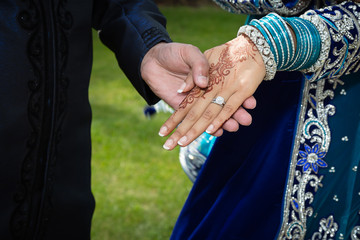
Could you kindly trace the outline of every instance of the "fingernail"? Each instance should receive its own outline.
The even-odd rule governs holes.
[[[213,129],[214,131],[214,126],[212,123],[206,130],[206,131],[208,134],[212,133]]]
[[[186,83],[184,82],[181,86],[179,90],[177,90],[178,93],[182,93],[185,87],[186,87]]]
[[[187,137],[185,136],[183,136],[178,142],[179,145],[181,146],[185,145],[187,141]]]
[[[163,146],[163,147],[165,150],[169,150],[172,144],[173,144],[173,140],[172,139],[168,139]]]
[[[208,78],[204,76],[200,75],[199,77],[198,75],[198,82],[206,86],[208,82]]]
[[[164,137],[167,131],[168,130],[166,126],[164,126],[162,127],[161,128],[158,134],[159,134],[159,136],[163,137],[163,135]]]

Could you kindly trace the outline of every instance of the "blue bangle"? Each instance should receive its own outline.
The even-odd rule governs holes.
[[[297,17],[287,18],[283,18],[274,13],[271,13],[258,20],[254,19],[248,24],[258,29],[264,37],[268,44],[272,53],[273,53],[275,62],[278,70],[282,71],[287,70],[292,71],[304,69],[308,68],[316,62],[320,54],[321,47],[320,43],[321,41],[320,36],[315,26],[309,21]],[[295,47],[295,41],[291,32],[290,27],[293,31],[297,41]]]
[[[295,55],[295,49],[294,40],[290,30],[287,24],[283,19],[283,18],[278,15],[274,13],[267,14],[274,22],[282,36],[282,41],[284,41],[286,45],[288,52],[285,63],[281,70],[286,70],[289,65],[294,61]]]
[[[275,43],[276,47],[278,51],[278,57],[279,55],[278,64],[278,69],[280,69],[284,66],[286,50],[284,45],[283,47],[283,45],[281,37],[275,27],[270,21],[269,23],[269,20],[266,16],[259,20],[266,28],[270,33]]]
[[[310,22],[306,20],[296,17],[291,18],[283,18],[292,28],[297,38],[296,53],[295,52],[296,57],[294,61],[288,68],[288,70],[298,70],[305,69],[313,65],[317,60],[320,54],[320,40],[321,42],[320,36],[315,26]]]
[[[302,36],[299,34],[300,32],[297,25],[295,24],[291,21],[288,20],[290,19],[285,18],[285,20],[290,26],[293,30],[295,34],[297,41],[295,55],[293,61],[287,68],[289,71],[293,70],[297,67],[299,62],[301,62],[301,55],[299,52],[299,51],[301,48],[300,43],[304,41],[301,41]]]
[[[279,61],[279,57],[277,49],[275,43],[268,30],[263,26],[259,20],[255,19],[254,19],[248,24],[258,29],[264,37],[270,47],[270,49],[274,56],[274,60],[277,66],[278,66]]]
[[[294,40],[288,25],[283,19],[283,18],[278,15],[274,13],[271,13],[266,16],[260,19],[259,22],[269,31],[269,35],[273,40],[273,45],[275,45],[278,52],[278,70],[282,71],[287,69],[289,65],[291,65],[295,58],[295,51]]]

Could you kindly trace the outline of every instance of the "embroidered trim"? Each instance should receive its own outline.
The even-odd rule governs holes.
[[[237,35],[243,34],[247,35],[250,39],[256,46],[261,55],[262,58],[265,65],[266,70],[266,74],[264,80],[272,80],[276,74],[277,64],[275,63],[274,56],[271,50],[269,45],[262,34],[261,34],[259,30],[252,26],[245,25],[241,27],[240,28]]]
[[[355,226],[352,231],[351,234],[351,239],[354,240],[360,240],[360,226]]]
[[[14,239],[25,239],[26,235],[28,234],[30,217],[32,210],[31,204],[32,200],[31,196],[34,183],[36,168],[36,154],[39,148],[40,137],[39,126],[41,126],[41,121],[43,109],[42,103],[43,101],[43,94],[41,94],[44,76],[40,69],[44,61],[42,46],[44,46],[43,39],[41,38],[42,32],[40,25],[41,16],[39,8],[32,1],[28,1],[26,10],[20,11],[17,17],[20,26],[24,29],[28,31],[30,36],[27,45],[27,55],[34,72],[34,76],[29,80],[28,84],[30,95],[28,106],[28,117],[31,128],[31,134],[27,142],[27,147],[28,151],[22,164],[21,169],[21,177],[19,186],[14,198],[14,200],[17,205],[11,217],[10,228]]]
[[[314,240],[320,240],[318,239],[327,240],[333,240],[332,238],[336,236],[335,235],[338,229],[338,225],[335,221],[334,223],[334,218],[331,214],[327,219],[325,218],[321,219],[319,225],[320,225],[319,228],[318,232],[315,232],[312,237],[311,239]],[[327,238],[330,237],[332,237],[331,238]]]
[[[258,1],[248,0],[214,0],[214,2],[224,9],[230,12],[241,14],[252,14],[256,15],[265,14],[272,12],[275,12],[281,15],[286,16],[290,16],[298,14],[303,11],[310,5],[311,1],[303,0],[299,0],[292,8],[288,8],[283,2],[282,0],[262,0]]]
[[[313,216],[313,209],[311,205],[318,187],[322,187],[322,176],[318,174],[319,167],[328,167],[324,158],[329,148],[331,139],[330,130],[328,123],[328,117],[335,114],[335,107],[327,102],[334,97],[334,90],[338,84],[344,84],[339,78],[343,75],[351,73],[359,69],[359,53],[360,41],[359,36],[360,28],[358,23],[359,19],[360,5],[350,2],[345,2],[340,5],[308,12],[302,17],[311,21],[316,25],[319,30],[323,40],[328,32],[331,38],[328,56],[326,57],[327,42],[325,42],[322,51],[323,55],[319,61],[317,66],[312,66],[309,79],[318,81],[314,82],[305,81],[297,131],[291,160],[287,185],[284,201],[283,220],[279,234],[278,239],[304,239],[306,232],[307,217]],[[321,219],[319,231],[313,235],[313,239],[321,235],[323,240],[335,236],[338,226],[333,217],[332,215],[326,219]],[[331,224],[325,227],[324,223]]]
[[[334,97],[334,93],[331,89],[332,85],[329,80],[324,79],[314,83],[306,81],[303,91],[303,95],[299,117],[295,142],[289,169],[289,174],[284,201],[283,218],[281,228],[279,234],[278,239],[304,239],[306,232],[306,226],[307,218],[313,215],[313,209],[310,204],[313,202],[315,192],[322,186],[323,176],[318,174],[319,167],[324,168],[328,166],[324,159],[329,147],[331,138],[330,131],[328,124],[328,116],[335,115],[335,106],[325,103]]]
[[[319,10],[310,10],[300,17],[311,21],[316,26],[321,36],[322,42],[322,46],[320,58],[318,60],[313,66],[303,71],[311,81],[323,78],[336,79],[345,74],[349,74],[358,71],[360,67],[360,56],[359,52],[360,44],[360,35],[359,37],[360,28],[359,24],[360,18],[360,5],[352,2],[345,2],[340,5],[326,8]]]
[[[322,67],[325,63],[325,62],[329,55],[331,41],[330,40],[330,34],[328,29],[321,19],[319,15],[313,14],[312,15],[313,11],[308,11],[307,14],[300,16],[300,17],[309,21],[313,23],[317,29],[319,33],[321,41],[321,46],[320,55],[318,59],[313,65],[306,69],[302,70],[302,72],[306,73],[310,72],[314,72]],[[312,78],[312,79],[316,79],[317,75],[314,74]]]
[[[43,28],[44,14],[42,3],[38,1],[27,0],[23,0],[23,10],[20,11],[17,17],[20,26],[29,33],[29,37],[27,45],[27,55],[34,74],[28,82],[29,91],[28,114],[28,119],[31,126],[31,134],[27,142],[27,152],[21,167],[21,177],[17,191],[13,199],[17,205],[11,218],[10,228],[14,239],[23,239],[27,238],[35,233],[37,239],[42,239],[51,211],[51,204],[50,200],[54,178],[54,168],[56,160],[57,150],[57,145],[61,139],[61,127],[65,109],[67,102],[67,88],[69,84],[69,80],[64,74],[67,61],[69,45],[68,47],[67,31],[72,27],[73,19],[70,13],[65,8],[66,0],[60,0],[54,9],[47,9],[54,12],[54,32],[56,40],[56,69],[53,70],[56,72],[56,103],[53,110],[55,114],[56,122],[54,119],[54,134],[51,155],[48,160],[46,172],[45,167],[41,159],[43,154],[40,146],[42,146],[45,123],[48,119],[45,115],[45,94],[47,82],[45,75],[45,70],[47,65],[45,56],[46,54],[45,41],[47,34]],[[43,187],[44,189],[44,194],[41,205],[34,192]],[[33,218],[39,214],[36,224],[40,226],[38,229],[34,229],[35,222]]]

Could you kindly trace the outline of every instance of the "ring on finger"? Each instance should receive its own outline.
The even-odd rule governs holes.
[[[223,97],[219,96],[218,96],[212,100],[211,103],[214,103],[222,107],[225,105],[225,101]]]

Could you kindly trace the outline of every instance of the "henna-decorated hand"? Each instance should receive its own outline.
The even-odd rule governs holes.
[[[208,87],[204,89],[197,87],[194,88],[181,103],[178,110],[164,123],[159,132],[159,136],[165,136],[169,134],[177,127],[175,131],[167,140],[164,145],[164,149],[171,150],[178,145],[185,146],[190,143],[205,131],[211,134],[215,133],[223,126],[225,122],[231,120],[231,117],[244,111],[241,106],[246,99],[255,100],[251,97],[264,78],[265,74],[265,67],[261,56],[256,47],[247,36],[242,35],[229,42],[206,51],[205,54],[210,64],[209,79],[209,83]],[[211,101],[218,96],[224,97],[226,103],[223,107]]]
[[[197,47],[188,44],[174,43],[159,43],[152,48],[145,56],[141,65],[141,73],[143,78],[155,94],[161,98],[176,110],[187,95],[187,92],[191,90],[195,85],[204,88],[208,85],[209,65],[208,61],[206,58]],[[252,120],[251,116],[241,107],[234,116],[223,125],[223,128],[228,131],[233,131],[237,129],[239,123],[243,125],[249,125]],[[250,98],[244,102],[244,107],[250,109],[255,107],[256,103],[254,98]],[[223,133],[221,128],[215,135],[219,136]]]

